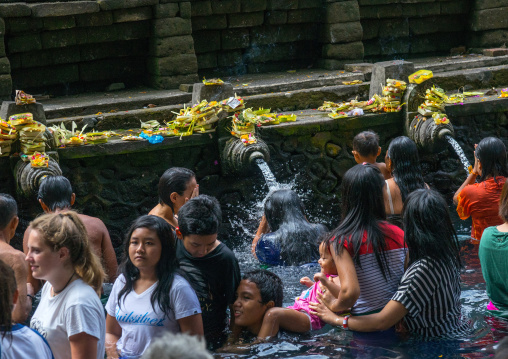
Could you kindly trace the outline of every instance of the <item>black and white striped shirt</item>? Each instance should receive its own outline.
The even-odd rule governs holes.
[[[468,332],[468,325],[461,320],[460,286],[460,273],[456,268],[428,259],[421,259],[412,264],[407,270],[402,278],[397,291],[391,299],[399,302],[409,311],[404,320],[409,330],[424,337],[453,337],[463,335]]]

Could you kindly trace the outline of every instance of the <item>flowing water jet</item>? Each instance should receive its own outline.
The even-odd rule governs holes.
[[[445,138],[452,147],[456,153],[462,163],[463,167],[464,167],[465,171],[469,173],[469,170],[471,166],[463,151],[461,147],[454,138],[448,135],[445,135]]]
[[[266,183],[269,189],[270,190],[278,188],[279,186],[278,182],[277,182],[275,177],[271,171],[268,165],[263,158],[257,158],[255,161],[262,173],[264,177]]]

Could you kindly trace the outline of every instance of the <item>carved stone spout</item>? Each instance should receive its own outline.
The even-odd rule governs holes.
[[[264,141],[258,138],[257,143],[246,146],[237,138],[231,137],[225,144],[221,153],[222,171],[224,175],[247,174],[254,170],[256,159],[263,158],[267,163],[270,159],[270,155],[268,147]]]

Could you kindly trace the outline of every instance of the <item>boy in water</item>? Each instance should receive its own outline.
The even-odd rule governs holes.
[[[269,309],[282,306],[283,296],[283,284],[281,279],[275,274],[266,270],[259,269],[245,273],[237,289],[237,297],[233,305],[235,321],[235,325],[240,328],[246,330],[257,337],[258,336],[263,323],[264,316]]]
[[[385,179],[391,178],[391,174],[387,169],[385,163],[377,163],[376,161],[377,157],[381,154],[381,148],[379,145],[379,136],[375,132],[371,131],[363,131],[355,136],[353,140],[353,149],[352,153],[354,156],[355,160],[358,164],[363,163],[369,163],[374,165],[378,167]]]
[[[222,216],[219,203],[215,198],[205,195],[201,195],[191,199],[180,208],[178,215],[178,226],[176,233],[179,239],[176,244],[176,252],[181,268],[186,274],[200,301],[205,335],[209,348],[213,349],[221,346],[227,337],[227,307],[233,314],[232,307],[235,300],[235,292],[241,277],[238,262],[233,252],[224,244],[217,239],[218,231]],[[231,317],[230,327],[234,326],[234,317]]]

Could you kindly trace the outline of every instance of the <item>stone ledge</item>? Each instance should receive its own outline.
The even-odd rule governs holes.
[[[31,8],[25,3],[11,3],[9,4],[1,4],[0,7],[0,17],[2,18],[15,17],[19,17],[30,16],[32,12]]]
[[[91,13],[99,12],[100,10],[99,4],[95,1],[72,1],[74,2],[56,3],[30,4],[28,5],[30,8],[32,17],[44,17],[67,16]]]
[[[165,137],[163,142],[158,144],[151,144],[147,141],[124,141],[119,139],[109,140],[106,144],[88,145],[64,148],[57,149],[60,159],[71,159],[91,157],[132,153],[147,152],[170,149],[194,146],[200,146],[215,143],[217,137],[215,129],[204,133],[194,134],[190,136],[182,137],[177,136],[169,137]]]
[[[101,10],[113,10],[127,8],[139,7],[157,5],[159,2],[159,0],[127,0],[129,1],[123,0],[99,0],[97,1],[100,6]]]

